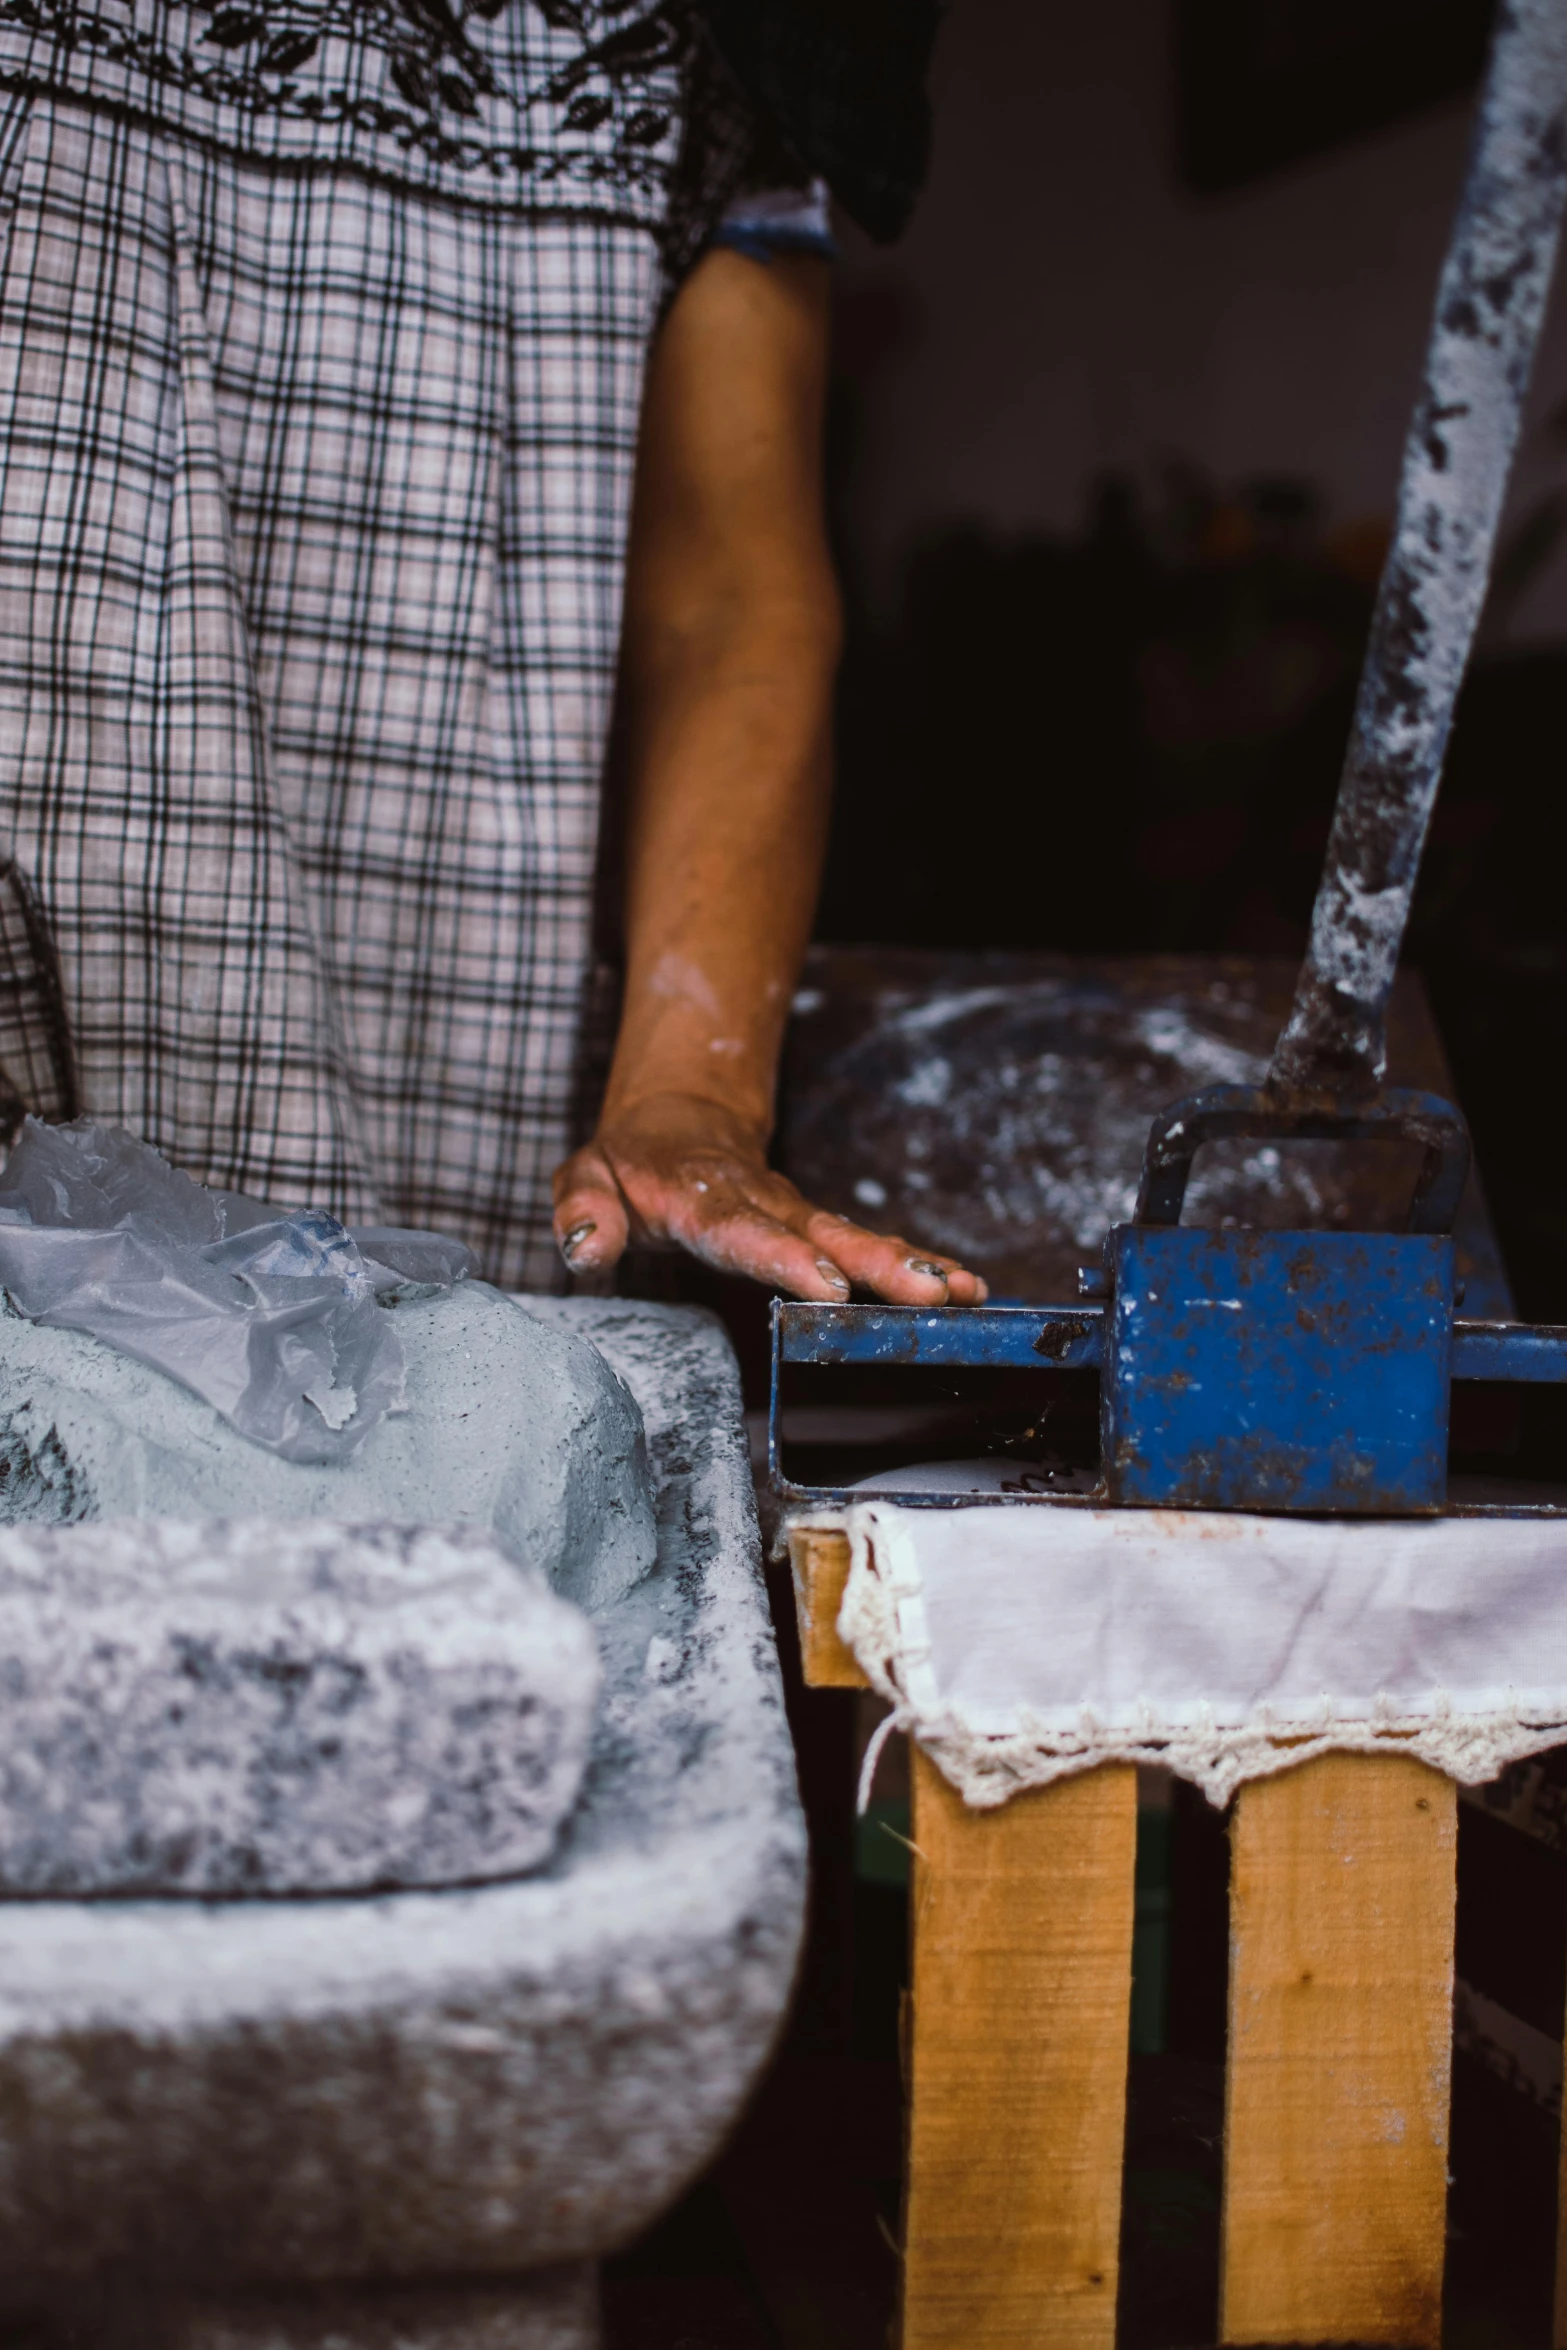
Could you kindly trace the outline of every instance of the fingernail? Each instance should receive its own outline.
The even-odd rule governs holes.
[[[596,1221],[584,1220],[573,1227],[564,1235],[559,1244],[562,1256],[568,1268],[572,1266],[575,1256],[583,1244],[597,1229]]]
[[[839,1267],[824,1258],[817,1258],[816,1268],[822,1279],[845,1295],[849,1293],[850,1283]]]
[[[905,1260],[907,1269],[919,1275],[940,1280],[945,1284],[948,1277],[948,1269],[930,1260],[912,1256]]]

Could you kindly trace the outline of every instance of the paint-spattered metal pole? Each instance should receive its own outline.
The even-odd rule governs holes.
[[[1406,446],[1395,536],[1382,578],[1343,779],[1295,1002],[1276,1051],[1269,1084],[1279,1091],[1364,1098],[1378,1089],[1384,1069],[1386,1011],[1460,685],[1484,600],[1495,537],[1555,255],[1567,183],[1567,0],[1502,0],[1465,188],[1438,292],[1425,376]]]

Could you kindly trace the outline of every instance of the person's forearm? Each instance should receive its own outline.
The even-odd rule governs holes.
[[[623,1021],[604,1107],[615,1118],[652,1094],[667,1093],[721,1103],[764,1137],[770,1129],[778,1048],[815,904],[827,820],[832,680],[838,641],[837,598],[824,556],[814,578],[806,567],[785,596],[685,617],[681,626],[645,629],[637,648],[625,907],[626,981]]]
[[[711,297],[671,316],[649,397],[628,580],[623,678],[630,718],[623,1022],[604,1113],[611,1118],[659,1092],[722,1103],[761,1136],[770,1124],[775,1065],[791,990],[814,910],[826,820],[831,695],[840,615],[821,508],[821,424],[825,393],[825,273],[818,264],[758,266],[731,254],[709,261]]]

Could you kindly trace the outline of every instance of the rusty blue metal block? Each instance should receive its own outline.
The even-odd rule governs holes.
[[[1109,1245],[1112,1294],[1100,1391],[1108,1497],[1120,1504],[1356,1514],[1440,1511],[1445,1501],[1453,1290],[1453,1243],[1442,1235],[1224,1231],[1131,1225],[1114,1230]]]

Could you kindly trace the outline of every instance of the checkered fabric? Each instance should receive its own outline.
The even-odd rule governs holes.
[[[425,1225],[462,1236],[500,1283],[549,1286],[548,1174],[566,1148],[588,968],[599,783],[611,698],[638,405],[662,276],[651,231],[610,217],[533,216],[425,200],[343,171],[287,172],[54,96],[0,96],[0,1062],[27,1107],[123,1122],[203,1180],[364,1220]]]
[[[0,0],[0,84],[62,96],[171,130],[189,142],[282,163],[332,164],[453,197],[521,208],[587,209],[656,227],[708,124],[689,104],[692,80],[704,81],[706,47],[687,0],[229,0]]]

